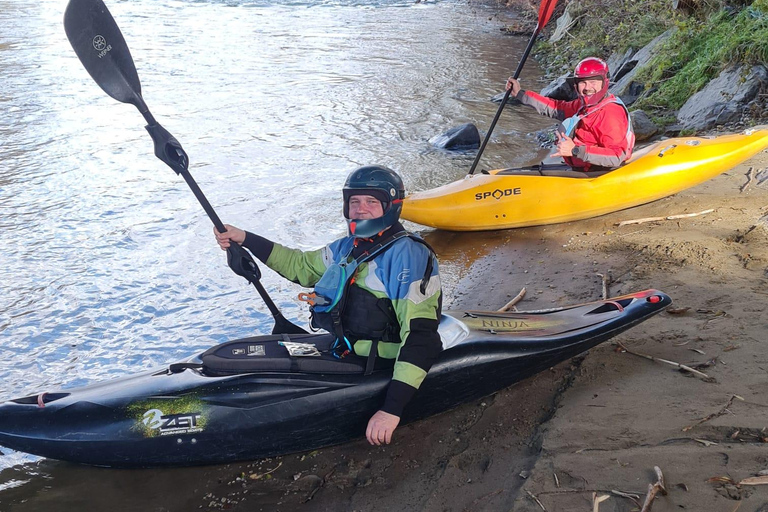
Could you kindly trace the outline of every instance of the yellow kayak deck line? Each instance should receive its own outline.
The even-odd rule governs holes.
[[[583,177],[573,171],[544,175],[536,169],[497,169],[487,173],[468,175],[463,179],[437,188],[411,194],[404,201],[402,218],[420,224],[446,230],[461,231],[493,230],[559,223],[589,218],[647,203],[679,192],[708,180],[734,167],[768,147],[768,126],[759,126],[741,133],[708,138],[692,137],[670,138],[638,150],[631,160],[621,167],[596,177]]]

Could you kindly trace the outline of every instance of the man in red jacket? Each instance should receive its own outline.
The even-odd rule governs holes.
[[[628,110],[619,98],[608,92],[609,83],[608,66],[602,59],[590,57],[578,62],[573,76],[567,79],[575,88],[578,98],[571,101],[555,100],[530,91],[522,90],[518,81],[510,76],[506,86],[511,95],[526,105],[533,106],[539,113],[562,121],[557,133],[558,140],[556,153],[551,156],[561,156],[574,170],[589,171],[603,171],[616,168],[631,157],[635,139]]]

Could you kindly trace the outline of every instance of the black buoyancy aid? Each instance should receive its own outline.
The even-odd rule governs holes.
[[[333,308],[326,312],[320,312],[312,308],[310,325],[316,329],[324,329],[336,335],[339,340],[346,338],[352,344],[359,339],[370,340],[376,343],[380,341],[400,343],[400,327],[392,301],[388,298],[379,298],[359,286],[352,286],[356,272],[345,281],[341,298]],[[406,232],[402,231],[379,243],[376,248],[359,257],[358,264],[372,259],[393,246],[393,242],[405,235],[429,248],[429,258],[421,284],[421,290],[423,294],[432,274],[434,253],[433,249],[422,239]]]

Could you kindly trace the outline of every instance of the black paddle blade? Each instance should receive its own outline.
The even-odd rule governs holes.
[[[273,317],[275,322],[273,327],[272,334],[308,334],[308,332],[300,327],[294,324],[283,317],[281,313]]]
[[[121,102],[133,104],[143,113],[147,108],[141,96],[141,84],[130,51],[118,26],[102,0],[70,0],[64,13],[64,25],[67,36],[78,57],[95,82],[111,97]]]

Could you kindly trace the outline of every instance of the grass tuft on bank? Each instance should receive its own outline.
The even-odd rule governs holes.
[[[768,0],[649,0],[571,0],[571,6],[562,0],[547,30],[547,37],[554,31],[557,18],[567,6],[576,22],[559,42],[543,40],[536,45],[537,58],[545,67],[548,74],[554,76],[569,72],[580,59],[592,55],[608,58],[612,53],[623,52],[630,48],[637,50],[668,29],[675,28],[674,34],[659,50],[651,62],[638,76],[649,92],[633,105],[632,109],[643,109],[656,118],[662,119],[681,107],[689,97],[698,91],[723,70],[734,64],[754,64],[768,62]],[[538,8],[525,0],[511,0],[510,4],[517,8]]]

